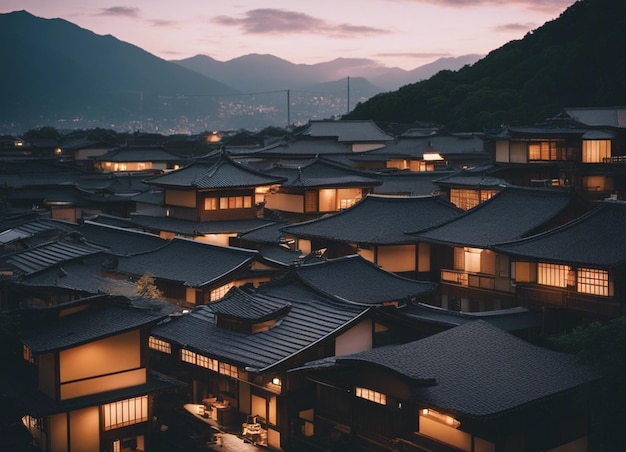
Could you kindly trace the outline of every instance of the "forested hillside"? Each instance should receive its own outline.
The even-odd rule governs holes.
[[[425,81],[405,86],[396,91],[378,95],[356,107],[343,119],[369,119],[380,121],[411,123],[417,121],[437,122],[454,131],[473,131],[496,127],[502,124],[529,124],[555,115],[562,107],[605,106],[626,105],[626,2],[611,0],[579,0],[555,20],[545,24],[520,40],[510,42],[471,66],[467,66],[456,72],[442,71]]]

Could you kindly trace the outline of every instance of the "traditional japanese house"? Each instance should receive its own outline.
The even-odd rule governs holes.
[[[191,307],[221,298],[231,287],[244,284],[248,282],[257,283],[269,280],[268,275],[264,274],[258,277],[249,271],[258,255],[256,251],[224,246],[214,245],[181,238],[174,238],[155,250],[129,256],[120,256],[105,270],[111,278],[130,278],[135,281],[145,275],[154,278],[156,287],[163,292],[164,299],[181,305]]]
[[[346,356],[339,356],[312,363],[298,370],[316,384],[316,397],[309,407],[311,436],[301,435],[299,439],[302,444],[327,450],[404,450],[471,451],[489,452],[514,450],[585,451],[588,443],[589,401],[589,387],[600,378],[596,372],[577,363],[575,357],[532,345],[481,320],[477,320],[407,344],[376,348]]]
[[[146,172],[140,173],[128,173],[120,173],[85,175],[76,181],[76,187],[85,206],[74,221],[92,217],[101,213],[123,217],[127,217],[136,210],[136,196],[150,191],[152,187],[144,183],[144,179],[150,175]]]
[[[279,217],[290,217],[298,219],[316,217],[348,208],[360,200],[382,182],[372,174],[361,171],[320,158],[316,158],[304,165],[297,164],[293,166],[277,165],[267,170],[268,174],[287,179],[277,189],[273,189],[265,194],[265,208],[276,212]]]
[[[87,243],[76,232],[71,232],[65,237],[45,242],[29,248],[5,255],[0,258],[3,278],[1,295],[3,308],[11,308],[31,306],[46,306],[69,301],[78,298],[76,294],[64,293],[57,291],[40,290],[23,292],[19,289],[19,285],[12,285],[12,282],[56,267],[70,262],[103,254],[106,250],[101,247]],[[63,270],[58,270],[61,275]]]
[[[461,211],[437,196],[413,197],[401,197],[369,195],[350,208],[335,214],[307,222],[286,226],[280,229],[288,240],[292,236],[296,242],[294,246],[304,254],[313,252],[322,253],[330,258],[357,254],[389,271],[420,279],[431,279],[431,260],[430,245],[426,243],[417,243],[406,233],[428,229],[441,224],[459,215]]]
[[[623,164],[626,160],[625,109],[621,107],[607,107],[605,108],[567,108],[559,115],[543,123],[525,127],[507,127],[489,136],[495,142],[495,163],[501,166],[499,176],[514,184],[521,185],[543,184],[574,187],[585,199],[598,200],[612,196],[620,199],[624,199],[626,168]]]
[[[401,135],[394,140],[386,143],[384,147],[368,151],[352,158],[360,167],[368,169],[391,168],[416,172],[430,172],[469,167],[483,164],[490,161],[490,155],[486,152],[483,138],[475,134],[454,134],[439,132],[427,136],[419,135],[415,136],[407,135]]]
[[[514,282],[511,278],[510,260],[508,256],[493,252],[491,246],[533,235],[563,224],[590,209],[589,205],[572,190],[553,188],[527,188],[508,186],[483,203],[446,223],[426,231],[415,234],[416,241],[431,244],[431,252],[440,258],[440,307],[469,312],[507,308],[516,306]]]
[[[353,304],[376,306],[402,306],[407,303],[429,300],[436,290],[437,285],[431,282],[417,281],[402,277],[383,269],[358,255],[351,255],[339,258],[317,261],[309,263],[294,263],[287,272],[267,283],[260,286],[258,291],[280,295],[290,293],[299,288],[303,288],[329,298]]]
[[[514,284],[517,303],[542,313],[546,330],[556,331],[597,320],[603,321],[625,315],[626,242],[620,238],[626,227],[626,204],[618,201],[604,201],[588,213],[558,228],[521,240],[494,246],[496,252],[509,258],[511,262],[511,278]]]
[[[505,180],[497,177],[491,176],[492,165],[485,165],[461,170],[452,174],[445,175],[434,180],[433,182],[438,188],[438,193],[453,204],[463,210],[468,210],[489,199],[508,184]]]
[[[184,164],[184,159],[167,151],[163,146],[123,146],[111,150],[102,155],[95,156],[93,160],[94,168],[104,172],[115,172],[152,171],[163,171],[177,169]]]
[[[336,138],[338,142],[344,144],[353,152],[362,152],[382,147],[387,143],[392,141],[395,138],[382,130],[372,121],[366,120],[315,120],[309,122],[308,126],[301,132],[301,135],[315,137],[332,137]]]
[[[285,180],[283,177],[277,177],[262,173],[235,161],[223,152],[217,152],[207,159],[199,160],[178,170],[146,180],[146,183],[162,189],[164,193],[164,206],[166,213],[165,217],[141,215],[131,216],[137,225],[152,232],[158,232],[165,238],[172,238],[176,235],[183,235],[214,243],[227,244],[229,237],[235,236],[240,232],[249,230],[269,222],[262,219],[265,193]]]
[[[292,436],[299,433],[299,408],[310,395],[302,392],[297,383],[289,380],[286,371],[311,359],[363,350],[371,346],[373,332],[367,314],[370,308],[329,299],[309,292],[293,298],[259,293],[248,287],[233,288],[222,300],[195,308],[192,312],[152,328],[150,343],[154,358],[167,368],[176,370],[181,379],[187,381],[192,389],[191,399],[184,407],[199,418],[207,419],[219,427],[233,429],[239,427],[242,438],[255,444],[268,446],[275,450],[286,450]]]
[[[221,425],[241,423],[243,436],[250,441],[280,449],[285,448],[297,430],[308,429],[309,385],[302,386],[301,378],[290,379],[286,371],[311,359],[350,353],[371,348],[385,332],[383,325],[377,325],[369,315],[370,310],[380,306],[401,306],[429,297],[436,285],[404,279],[385,271],[357,256],[345,258],[309,264],[294,264],[284,276],[253,290],[248,286],[233,288],[223,299],[196,308],[190,313],[153,328],[151,345],[155,351],[156,359],[164,369],[183,369],[187,373],[184,379],[194,388],[189,407],[199,416],[206,412]]]
[[[127,300],[100,296],[81,300],[65,305],[38,311],[39,320],[31,324],[33,330],[22,335],[23,359],[35,377],[36,387],[21,396],[25,415],[22,420],[34,437],[39,450],[48,451],[74,450],[98,452],[104,450],[148,450],[148,438],[152,423],[153,402],[155,394],[178,387],[180,383],[152,371],[149,364],[148,341],[148,329],[167,316],[153,310],[133,308]]]
[[[120,146],[112,141],[103,140],[87,136],[88,137],[69,137],[61,140],[58,147],[59,151],[55,153],[55,156],[65,161],[71,161],[82,167],[93,167],[93,159],[106,153],[115,148]]]

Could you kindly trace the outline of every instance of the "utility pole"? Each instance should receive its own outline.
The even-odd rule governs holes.
[[[290,91],[288,88],[287,93],[287,127],[288,129],[291,123],[290,118]]]
[[[351,112],[350,111],[350,78],[348,75],[347,80],[347,113]]]

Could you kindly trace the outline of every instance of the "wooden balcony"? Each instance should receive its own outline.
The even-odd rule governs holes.
[[[580,293],[570,290],[534,285],[524,285],[518,284],[516,294],[520,304],[530,306],[535,305],[541,305],[595,314],[601,317],[612,318],[622,316],[624,311],[620,302],[615,297],[607,297]]]
[[[441,282],[467,287],[485,290],[509,293],[513,293],[514,289],[510,282],[510,278],[480,273],[472,273],[459,270],[453,270],[445,269],[441,271]]]

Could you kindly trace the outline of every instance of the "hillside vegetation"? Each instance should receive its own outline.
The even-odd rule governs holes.
[[[626,105],[626,2],[611,0],[579,0],[556,19],[528,34],[522,40],[512,41],[491,53],[471,66],[466,66],[458,71],[442,71],[427,80],[405,86],[396,91],[378,95],[356,106],[344,119],[369,119],[377,121],[411,123],[418,121],[436,122],[456,131],[473,131],[497,127],[503,124],[529,124],[555,115],[564,107],[593,107]]]

